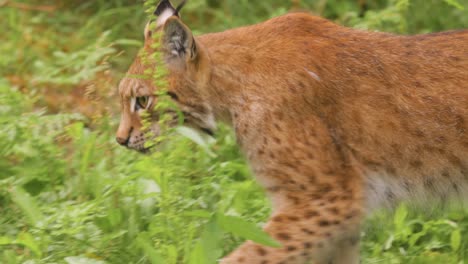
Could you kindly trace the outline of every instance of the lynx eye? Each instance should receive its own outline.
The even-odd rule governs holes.
[[[135,103],[134,110],[137,111],[141,109],[148,109],[152,102],[152,98],[149,96],[140,96],[135,98]]]

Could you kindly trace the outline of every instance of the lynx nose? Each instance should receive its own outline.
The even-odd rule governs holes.
[[[129,141],[129,138],[126,138],[116,137],[116,141],[121,145],[123,146],[127,146]]]

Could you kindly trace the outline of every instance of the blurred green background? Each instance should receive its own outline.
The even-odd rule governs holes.
[[[0,1],[0,263],[162,263],[166,264],[185,263],[197,264],[212,263],[246,239],[269,243],[259,228],[269,215],[269,206],[263,192],[252,179],[250,172],[237,148],[232,133],[223,127],[214,142],[199,142],[191,132],[171,137],[166,148],[151,156],[142,156],[119,147],[114,141],[114,132],[118,123],[119,105],[116,87],[142,43],[143,28],[155,1],[117,0],[74,1],[46,0]],[[351,27],[405,34],[423,33],[468,27],[468,0],[279,0],[259,1],[237,0],[190,0],[182,12],[184,21],[198,34],[217,31],[257,22],[295,10],[306,10]],[[379,212],[370,218],[362,235],[362,263],[468,263],[468,212],[461,207],[441,213],[436,209],[421,214],[402,206],[393,214]]]

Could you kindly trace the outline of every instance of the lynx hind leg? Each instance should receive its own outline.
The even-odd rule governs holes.
[[[321,264],[350,264],[359,263],[358,242],[357,236],[363,215],[363,211],[359,201],[347,201],[342,197],[334,197],[309,203],[312,204],[286,208],[272,217],[264,229],[273,237],[282,244],[282,248],[273,248],[259,245],[252,242],[246,242],[230,255],[221,261],[222,264],[237,264],[241,263],[258,264],[304,264],[308,263]]]

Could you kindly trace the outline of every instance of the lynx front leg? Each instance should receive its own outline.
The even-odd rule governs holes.
[[[356,236],[343,240],[339,246],[335,254],[334,253],[334,258],[331,264],[359,264],[360,262],[360,258],[359,249],[360,251],[359,242],[359,238],[358,231],[356,235]]]
[[[353,244],[354,248],[347,247],[350,239],[355,238],[354,234],[358,232],[362,216],[362,210],[359,201],[343,201],[344,197],[349,199],[349,195],[328,197],[324,200],[312,201],[308,200],[309,204],[302,204],[301,206],[287,207],[274,215],[264,229],[273,237],[282,244],[281,248],[266,247],[250,242],[244,244],[220,263],[225,264],[237,264],[241,263],[258,264],[304,264],[310,261],[315,264],[330,264],[359,263],[359,256],[354,250],[358,243]],[[339,252],[341,245],[347,245],[344,252]],[[294,197],[297,193],[287,195]],[[346,255],[339,256],[338,254],[346,253]]]

